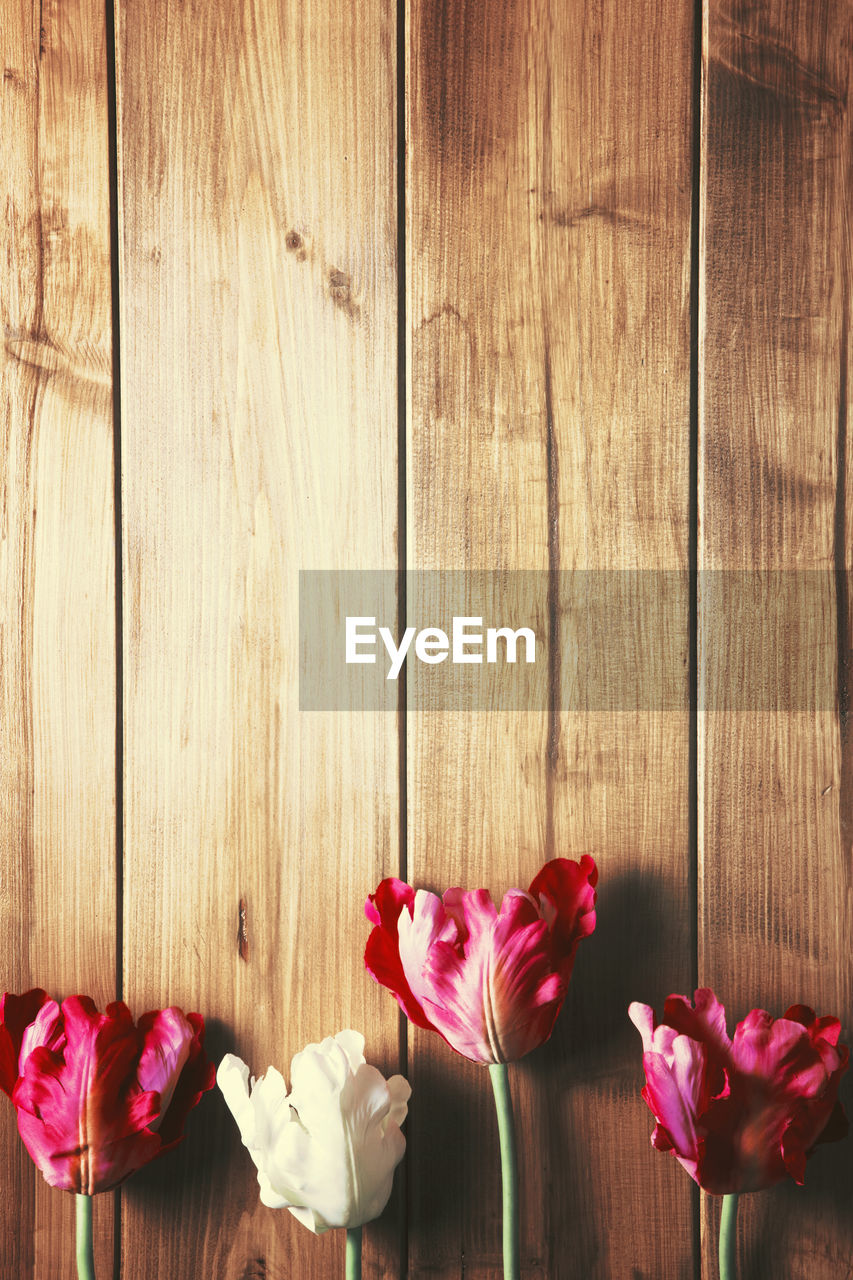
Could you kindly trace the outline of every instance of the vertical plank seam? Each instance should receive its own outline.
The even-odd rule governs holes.
[[[109,223],[111,304],[111,350],[112,362],[115,618],[116,703],[115,728],[115,977],[116,1000],[123,999],[123,898],[124,894],[123,799],[123,591],[121,456],[121,405],[119,235],[118,131],[115,20],[115,0],[105,0],[108,144]],[[113,1269],[114,1280],[121,1276],[121,1189],[116,1189],[114,1196]]]
[[[406,159],[406,47],[405,0],[396,0],[396,54],[395,77],[396,140],[397,321],[397,577],[398,635],[404,635],[407,625],[407,413],[408,383],[407,310]],[[408,882],[407,677],[398,682],[398,874],[404,882]],[[398,1273],[400,1280],[408,1280],[410,1199],[409,1158],[403,1166],[402,1222],[400,1240]],[[404,1078],[409,1079],[408,1020],[400,1009],[398,1013],[398,1045],[399,1069]]]
[[[836,486],[834,520],[834,562],[836,589],[837,709],[840,754],[839,821],[843,862],[853,841],[853,797],[850,793],[853,782],[853,738],[850,721],[851,697],[849,658],[850,645],[847,528],[847,499],[848,419],[850,315],[850,240],[846,206],[842,201],[841,272],[841,305],[836,454]],[[847,189],[846,169],[849,151],[842,143],[842,190]]]
[[[545,422],[547,587],[548,651],[545,786],[545,823],[543,860],[547,861],[557,857],[554,821],[554,796],[561,746],[560,692],[561,686],[561,659],[559,617],[560,564],[559,456],[554,413],[551,352],[551,329],[547,307],[543,307],[542,317],[543,375],[543,393]],[[546,41],[542,113],[541,182],[544,190],[550,192],[554,188],[551,122],[551,98],[552,70],[549,47]],[[540,288],[542,298],[547,297],[547,247],[542,247]],[[549,36],[553,36],[553,17],[549,5],[547,19]],[[582,363],[579,361],[579,377],[582,382]]]
[[[554,421],[549,326],[546,318],[543,330],[543,381],[546,435],[546,496],[548,577],[547,600],[548,630],[548,698],[545,785],[545,838],[544,861],[557,857],[554,827],[554,788],[559,764],[561,727],[560,713],[561,662],[559,619],[560,545],[559,510],[559,461]],[[545,111],[548,122],[550,113]]]
[[[695,0],[694,11],[692,98],[690,263],[690,330],[688,512],[688,684],[689,710],[688,741],[688,908],[690,915],[690,951],[691,987],[694,991],[699,985],[699,709],[698,648],[699,644],[698,587],[699,543],[699,421],[700,301],[701,207],[702,141],[703,0]],[[701,1218],[698,1186],[691,1186],[692,1255],[694,1280],[701,1278]]]

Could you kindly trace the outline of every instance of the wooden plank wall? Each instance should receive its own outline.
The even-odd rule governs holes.
[[[730,1016],[740,1018],[757,1003],[779,1013],[798,1000],[837,1015],[851,1028],[853,932],[849,627],[846,580],[833,571],[851,569],[850,474],[847,445],[850,285],[851,118],[849,100],[853,6],[833,0],[748,6],[715,0],[705,13],[704,54],[699,447],[700,681],[699,788],[699,961],[701,977],[725,993]],[[792,1185],[746,1199],[740,1225],[740,1261],[746,1275],[803,1277],[846,1275],[853,1257],[849,1146],[822,1150],[809,1169],[804,1193]],[[706,1203],[703,1225],[705,1266],[711,1271],[717,1207]],[[809,674],[814,698],[785,692],[798,671]],[[728,591],[717,590],[718,571],[730,571]],[[771,571],[754,591],[753,571]]]
[[[667,0],[378,0],[336,5],[326,0],[119,0],[114,9],[86,0],[0,0],[3,201],[0,534],[0,915],[8,940],[2,987],[124,996],[135,1011],[172,1001],[205,1013],[213,1056],[235,1049],[258,1071],[348,1023],[365,1029],[372,1058],[392,1070],[402,1054],[414,1087],[407,1168],[385,1217],[366,1231],[365,1275],[485,1279],[499,1273],[498,1163],[489,1080],[434,1037],[401,1029],[392,1000],[362,974],[363,898],[382,876],[400,871],[429,888],[526,885],[548,856],[594,854],[601,868],[599,931],[581,949],[569,998],[552,1042],[513,1071],[523,1178],[522,1264],[527,1280],[713,1280],[717,1204],[703,1207],[678,1164],[652,1151],[629,1003],[711,982],[734,1017],[803,1000],[839,1015],[852,1038],[853,743],[850,737],[850,553],[853,505],[847,437],[850,328],[851,0],[708,0],[696,9]],[[549,585],[545,625],[606,656],[608,637],[569,617],[559,571],[626,570],[647,594],[662,569],[683,585],[698,564],[697,614],[685,609],[669,639],[683,671],[683,706],[582,713],[560,705],[561,651],[550,656],[551,702],[542,712],[299,713],[297,569],[408,569],[536,570]],[[192,1117],[184,1148],[97,1204],[99,1276],[245,1279],[333,1276],[343,1265],[339,1232],[316,1241],[288,1216],[259,1206],[254,1173],[217,1094]],[[853,1257],[849,1144],[818,1154],[802,1191],[786,1186],[746,1200],[739,1225],[742,1272],[756,1280],[837,1280]],[[1,1118],[0,1275],[6,1280],[72,1277],[73,1204],[34,1173],[6,1106]],[[780,630],[723,570],[783,570],[791,599]],[[813,653],[815,705],[795,708],[773,663],[788,670]],[[115,156],[118,259],[110,263],[110,148]],[[114,71],[117,113],[111,137],[107,91]],[[115,332],[121,396],[111,402]],[[688,706],[694,643],[699,701]]]
[[[367,979],[359,962],[365,893],[397,868],[397,733],[394,715],[298,713],[298,569],[396,567],[395,16],[387,0],[351,5],[246,2],[210,6],[121,3],[117,44],[121,241],[121,302],[124,639],[124,993],[135,1008],[173,1000],[213,1018],[211,1051],[236,1050],[259,1072],[347,1025],[365,1028],[372,1057],[390,1062],[397,1049],[397,1011]],[[180,1157],[124,1194],[122,1254],[126,1276],[327,1277],[343,1262],[340,1232],[315,1241],[288,1213],[271,1215],[258,1201],[257,1182],[219,1095]],[[377,1274],[396,1274],[399,1245],[390,1226],[371,1233],[367,1264]]]
[[[36,984],[60,995],[82,990],[103,1005],[116,995],[116,887],[115,798],[116,669],[111,300],[106,29],[103,6],[94,0],[33,4],[22,2],[2,5],[2,109],[0,143],[3,191],[0,384],[0,431],[3,448],[0,494],[0,918],[5,939],[2,988],[18,992]],[[10,1106],[3,1118],[0,1253],[4,1277],[73,1277],[74,1201],[48,1188],[23,1150]],[[112,1258],[112,1196],[97,1204],[98,1264],[107,1274]]]
[[[574,570],[688,569],[692,22],[688,10],[648,3],[598,6],[417,1],[410,10],[407,182],[410,405],[408,462],[409,564],[416,569],[538,570],[542,575]],[[678,1170],[648,1157],[648,1121],[636,1104],[637,1044],[624,1015],[633,989],[653,996],[690,983],[687,610],[676,643],[684,661],[684,710],[670,713],[564,711],[556,669],[545,714],[426,712],[409,715],[409,872],[417,883],[488,885],[497,897],[515,884],[525,888],[548,858],[593,853],[601,869],[601,931],[581,949],[570,998],[552,1041],[514,1072],[524,1188],[523,1275],[531,1277],[686,1275],[692,1270],[691,1192]],[[411,1043],[412,1085],[421,1102],[410,1122],[413,1167],[410,1275],[448,1276],[491,1277],[500,1272],[499,1179],[491,1093],[483,1070],[454,1058],[436,1037],[418,1032]],[[462,1134],[456,1168],[435,1138],[435,1114],[448,1116],[447,1132]],[[606,649],[609,634],[586,635],[582,616],[570,641]],[[665,1233],[644,1229],[648,1219],[672,1224]],[[558,589],[551,616],[566,625]]]

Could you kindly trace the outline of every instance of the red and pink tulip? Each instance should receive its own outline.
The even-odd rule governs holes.
[[[6,994],[0,1002],[0,1085],[15,1105],[19,1132],[28,1151],[49,1185],[87,1197],[114,1188],[136,1170],[180,1143],[187,1114],[214,1083],[214,1068],[203,1050],[204,1026],[202,1017],[173,1007],[144,1014],[136,1025],[125,1003],[111,1003],[102,1015],[89,997],[71,996],[60,1005],[39,988],[20,996]]]
[[[374,979],[391,990],[412,1023],[438,1032],[454,1050],[474,1061],[486,1064],[513,1062],[543,1043],[550,1035],[565,997],[579,941],[594,931],[597,872],[593,859],[586,855],[578,862],[560,858],[545,864],[526,891],[510,889],[497,910],[487,890],[449,889],[442,898],[393,878],[385,879],[369,898],[364,910],[374,926],[367,944],[364,963]]]
[[[365,965],[376,981],[390,989],[409,1019],[420,1027],[437,1031],[454,1050],[475,1062],[488,1065],[495,1098],[500,1140],[503,1187],[503,1271],[505,1280],[520,1280],[519,1196],[512,1107],[507,1064],[529,1053],[549,1038],[566,994],[579,942],[595,930],[597,868],[587,854],[578,863],[561,857],[545,864],[526,891],[513,889],[506,893],[498,911],[487,890],[448,889],[442,898],[393,878],[383,880],[364,907],[373,928],[366,946]]]

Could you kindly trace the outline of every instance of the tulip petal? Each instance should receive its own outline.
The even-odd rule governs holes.
[[[785,1019],[798,1022],[806,1028],[812,1045],[820,1055],[826,1070],[829,1074],[846,1069],[849,1055],[848,1047],[839,1045],[841,1026],[839,1019],[832,1016],[817,1018],[813,1011],[805,1006],[794,1006],[786,1012]]]
[[[180,1009],[171,1007],[164,1010],[145,1014],[139,1020],[138,1028],[143,1040],[143,1045],[136,1074],[140,1088],[144,1091],[156,1091],[160,1096],[160,1112],[163,1116],[168,1110],[180,1075],[188,1059],[194,1035],[193,1028]],[[156,1128],[159,1124],[159,1115],[152,1127]]]
[[[547,924],[542,919],[531,919],[528,901],[524,895],[507,894],[491,936],[489,976],[489,1002],[493,1023],[493,1036],[499,1042],[505,1061],[514,1061],[546,1041],[550,1036],[566,992],[563,971],[553,973],[546,944]]]
[[[266,1073],[254,1082],[251,1096],[254,1130],[250,1140],[245,1143],[252,1151],[263,1151],[279,1143],[282,1133],[293,1124],[293,1115],[285,1081],[277,1069],[271,1066]]]
[[[460,901],[461,893],[457,890],[450,890],[442,900],[432,893],[419,889],[415,894],[411,916],[401,915],[398,927],[398,941],[400,958],[407,981],[416,1001],[423,1009],[424,997],[429,991],[427,970],[431,949],[436,945],[444,945],[457,949],[469,940],[469,928],[465,918],[465,904]],[[491,920],[494,916],[494,908],[489,898],[488,903],[491,908]],[[473,920],[473,926],[477,931],[477,921]],[[476,915],[477,907],[471,907]],[[485,909],[481,902],[479,910]]]
[[[819,1057],[812,1049],[807,1030],[799,1023],[782,1019],[773,1019],[765,1010],[755,1009],[737,1027],[733,1038],[731,1057],[738,1070],[744,1074],[772,1078],[781,1071],[802,1070],[807,1066],[816,1068],[819,1076],[824,1075]]]
[[[429,944],[435,941],[447,942],[463,950],[470,945],[477,946],[477,940],[490,931],[494,925],[498,914],[490,893],[484,889],[468,891],[455,887],[446,891],[441,899],[443,927],[435,927],[429,939]],[[434,899],[435,895],[419,890],[415,897],[422,895],[423,899]]]
[[[320,1135],[309,1132],[294,1111],[291,1124],[280,1131],[275,1144],[265,1150],[263,1167],[270,1184],[265,1203],[272,1204],[270,1189],[279,1196],[283,1207],[311,1210],[311,1221],[306,1223],[312,1231],[320,1233],[334,1226],[347,1225],[348,1185],[343,1127],[331,1117]],[[263,1180],[259,1177],[263,1192]]]
[[[323,1225],[322,1219],[318,1217],[312,1209],[301,1206],[287,1204],[286,1200],[274,1203],[274,1192],[272,1198],[266,1198],[262,1187],[261,1196],[262,1203],[271,1207],[287,1207],[292,1215],[304,1226],[315,1234],[320,1234],[323,1230],[328,1228]]]
[[[457,1051],[477,1061],[492,1062],[493,1048],[486,1009],[490,935],[497,913],[489,895],[483,891],[466,894],[456,888],[443,895],[450,911],[431,894],[423,894],[420,900],[424,916],[431,910],[434,926],[423,960],[423,1004],[434,1026]],[[455,945],[460,937],[464,939],[464,946]],[[449,935],[445,924],[453,922]]]
[[[672,1149],[693,1177],[700,1146],[697,1124],[709,1100],[709,1073],[705,1046],[663,1024],[656,1026],[653,1010],[648,1006],[635,1002],[629,1008],[629,1015],[643,1038],[644,1051],[643,1062],[647,1083],[642,1095],[658,1123],[652,1136],[653,1145],[660,1150]]]
[[[215,1082],[215,1067],[204,1051],[204,1021],[200,1014],[191,1012],[184,1015],[193,1032],[184,1066],[178,1078],[167,1111],[161,1113],[158,1129],[161,1145],[159,1154],[164,1154],[175,1147],[183,1139],[185,1125],[190,1111],[197,1105],[204,1093],[212,1088]]]
[[[391,990],[409,1020],[421,1027],[431,1030],[431,1025],[420,1004],[412,991],[405,973],[400,954],[399,923],[411,920],[415,894],[411,887],[393,877],[382,881],[375,894],[370,895],[365,906],[365,914],[375,925],[367,941],[364,960],[366,968],[375,981]]]
[[[255,1108],[252,1104],[250,1096],[249,1079],[250,1074],[247,1064],[235,1055],[226,1053],[217,1069],[216,1082],[238,1126],[243,1144],[250,1150],[257,1145],[255,1119]]]
[[[312,1209],[311,1229],[317,1232],[371,1220],[381,1212],[390,1193],[393,1171],[406,1145],[396,1125],[385,1135],[382,1124],[390,1109],[390,1095],[385,1081],[377,1069],[363,1062],[355,1071],[340,1072],[343,1051],[331,1037],[319,1045],[310,1046],[293,1059],[291,1100],[299,1120],[278,1151],[277,1168],[299,1171],[299,1180],[289,1177],[294,1190],[289,1197],[293,1205]]]
[[[744,1192],[775,1184],[784,1174],[780,1152],[781,1130],[773,1136],[759,1117],[752,1118],[751,1107],[744,1106],[736,1080],[734,1093],[722,1100],[713,1100],[702,1116],[704,1135],[700,1142],[696,1176],[700,1186],[711,1194],[718,1195]]]
[[[655,1024],[654,1012],[650,1006],[637,1002],[633,1002],[629,1005],[628,1014],[630,1019],[640,1033],[642,1038],[644,1052],[652,1052],[655,1048],[654,1038]]]
[[[257,1167],[262,1202],[270,1208],[289,1207],[300,1198],[300,1179],[291,1171],[300,1165],[298,1151],[308,1140],[307,1135],[297,1122],[283,1078],[274,1066],[250,1085],[248,1066],[238,1057],[229,1054],[224,1057],[217,1072],[216,1080],[228,1106],[237,1122],[242,1140]]]
[[[725,1009],[711,989],[703,988],[695,991],[693,1005],[681,995],[672,995],[665,1001],[663,1021],[677,1031],[712,1047],[727,1061],[731,1043],[727,1033]]]
[[[28,1027],[36,1020],[40,1011],[46,1004],[55,1007],[55,1002],[49,1000],[45,991],[35,988],[20,996],[5,992],[0,1001],[0,1087],[10,1097],[20,1073],[19,1060],[22,1046]]]
[[[585,855],[577,862],[563,858],[553,859],[544,866],[531,883],[529,893],[539,905],[541,915],[549,926],[554,957],[564,981],[568,983],[579,941],[594,932],[596,924],[595,902],[598,873],[593,857]]]
[[[669,1059],[672,1053],[672,1046],[679,1033],[674,1028],[662,1023],[657,1025],[653,1009],[636,1001],[632,1002],[628,1011],[629,1017],[642,1036],[644,1053],[652,1052],[660,1054]]]
[[[350,1176],[353,1207],[349,1214],[350,1221],[369,1221],[379,1216],[390,1197],[394,1169],[403,1157],[406,1144],[397,1121],[391,1121],[391,1112],[395,1102],[398,1113],[402,1105],[404,1117],[410,1090],[405,1080],[398,1088],[396,1100],[392,1098],[389,1086],[376,1068],[365,1062],[348,1081],[341,1098],[342,1109],[345,1113],[350,1149],[359,1155],[351,1161]]]
[[[328,1037],[318,1044],[310,1044],[294,1056],[291,1066],[291,1105],[296,1109],[301,1123],[319,1142],[324,1140],[326,1127],[331,1125],[333,1134],[330,1141],[335,1142],[340,1125],[340,1109],[337,1101],[350,1075],[349,1063],[345,1052],[334,1037]]]
[[[401,1075],[397,1074],[387,1079],[387,1085],[390,1102],[387,1117],[384,1124],[384,1128],[393,1125],[400,1127],[407,1117],[408,1109],[408,1102],[411,1096],[411,1087],[406,1079]]]
[[[39,1010],[35,1018],[25,1031],[21,1042],[18,1071],[22,1075],[27,1060],[33,1051],[41,1045],[52,1052],[59,1052],[64,1049],[66,1038],[60,1007],[55,1000],[47,1000]]]
[[[468,936],[463,955],[447,943],[435,943],[430,950],[426,968],[429,994],[423,1002],[436,1028],[458,1052],[483,1063],[514,1061],[548,1039],[566,990],[560,976],[551,970],[546,940],[548,925],[540,919],[527,894],[507,894],[499,917],[490,901],[477,894],[465,895],[464,915]]]
[[[677,1057],[670,1063],[661,1054],[644,1053],[643,1062],[647,1082],[646,1091],[647,1101],[660,1126],[664,1127],[672,1145],[679,1154],[687,1158],[695,1159],[697,1152],[695,1097],[698,1082],[690,1079],[690,1072],[695,1062],[688,1037],[678,1037],[675,1043]]]
[[[333,1036],[335,1043],[342,1049],[346,1056],[350,1070],[354,1071],[365,1062],[364,1051],[365,1039],[362,1034],[351,1029],[345,1029]]]

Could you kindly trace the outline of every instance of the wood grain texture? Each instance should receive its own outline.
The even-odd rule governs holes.
[[[260,1074],[272,1062],[288,1073],[293,1053],[349,1024],[365,1030],[371,1060],[395,1066],[397,1015],[363,971],[364,898],[382,876],[397,870],[398,751],[395,715],[299,713],[298,570],[396,567],[395,19],[387,0],[355,5],[242,0],[234,5],[123,1],[118,11],[123,409],[125,987],[136,1006],[172,1002],[205,1012],[212,1056],[235,1050]],[[344,1264],[341,1232],[315,1239],[288,1214],[260,1206],[254,1169],[217,1091],[194,1114],[184,1151],[135,1180],[123,1194],[123,1276],[214,1276],[234,1280],[329,1276]],[[365,1264],[375,1276],[398,1274],[398,1224],[392,1214],[366,1231]]]
[[[408,20],[408,320],[410,331],[409,568],[528,569],[552,576],[544,632],[551,616],[578,642],[585,624],[563,616],[559,570],[686,570],[689,501],[689,334],[692,17],[677,4],[468,3],[464,0],[414,0]],[[626,1017],[630,999],[658,1001],[690,976],[687,658],[687,607],[676,639],[684,676],[684,708],[665,712],[563,712],[557,692],[564,653],[555,653],[551,707],[541,714],[408,712],[409,879],[428,888],[488,886],[496,898],[514,884],[525,888],[546,858],[594,853],[601,870],[599,930],[581,949],[569,998],[552,1041],[512,1071],[521,1153],[523,1275],[533,1278],[692,1276],[692,1197],[688,1181],[650,1149],[638,1041]],[[486,1073],[457,1058],[437,1037],[417,1033],[409,1055],[417,1107],[411,1115],[410,1275],[492,1277],[500,1267],[499,1172],[493,1107]],[[604,652],[608,636],[594,633],[584,641]]]
[[[535,570],[548,589],[525,599],[543,636],[551,698],[546,711],[407,713],[408,879],[427,888],[525,886],[547,857],[592,852],[601,868],[598,932],[581,949],[569,997],[551,1042],[511,1070],[521,1155],[523,1272],[527,1280],[712,1280],[719,1205],[703,1201],[701,1259],[694,1255],[692,1185],[674,1161],[653,1152],[629,1002],[690,990],[696,926],[700,980],[717,988],[733,1022],[759,1004],[778,1014],[797,999],[838,1015],[853,1034],[853,781],[850,402],[851,0],[711,0],[704,6],[699,310],[698,923],[691,918],[686,610],[672,637],[686,704],[669,710],[566,711],[559,691],[578,648],[606,656],[614,639],[571,613],[561,572],[630,569],[648,607],[656,571],[688,568],[692,8],[668,0],[413,0],[405,7],[408,372],[407,533],[409,569]],[[0,172],[3,192],[0,387],[0,918],[8,941],[2,988],[115,995],[116,891],[124,891],[123,993],[134,1011],[173,1002],[205,1013],[212,1057],[236,1050],[258,1072],[347,1023],[362,1028],[378,1065],[396,1068],[397,1009],[361,970],[364,895],[399,865],[398,726],[393,715],[298,711],[298,570],[397,567],[395,8],[390,0],[333,5],[327,0],[118,0],[117,40],[122,416],[124,804],[123,884],[116,883],[114,503],[106,37],[103,6],[84,0],[0,0]],[[320,1279],[343,1266],[339,1232],[316,1241],[288,1216],[259,1205],[254,1170],[217,1092],[192,1115],[185,1147],[136,1177],[122,1193],[121,1278]],[[489,1079],[429,1034],[410,1035],[409,1189],[366,1234],[366,1274],[483,1280],[500,1272],[499,1155]],[[783,1186],[741,1202],[740,1267],[753,1280],[832,1280],[853,1274],[849,1145],[817,1152],[802,1190]],[[46,1188],[23,1149],[8,1105],[0,1128],[1,1280],[72,1280],[73,1200]],[[98,1275],[111,1274],[113,1197],[97,1199]],[[409,616],[430,614],[432,582],[412,577]],[[639,621],[626,637],[637,658],[650,641]]]
[[[0,282],[3,346],[0,356],[0,742],[0,918],[6,943],[0,981],[4,990],[21,991],[38,984],[58,998],[80,991],[91,995],[101,1007],[115,996],[115,594],[107,87],[104,7],[88,0],[36,4],[6,0],[0,7],[0,176],[3,210]],[[0,1274],[13,1280],[29,1277],[71,1278],[74,1272],[74,1198],[46,1187],[18,1139],[13,1108],[4,1102],[2,1113],[3,1214],[0,1223]],[[105,1271],[112,1262],[112,1195],[97,1200],[98,1263]]]
[[[840,1016],[849,1043],[851,1024],[851,854],[850,627],[848,582],[833,571],[851,569],[849,454],[846,439],[849,404],[851,125],[849,98],[853,9],[849,3],[772,1],[758,6],[711,0],[704,35],[702,266],[703,349],[700,355],[700,568],[710,571],[781,570],[755,594],[745,574],[700,575],[700,686],[700,979],[716,988],[733,1022],[757,1005],[779,1016],[795,1001]],[[807,1171],[805,1191],[788,1184],[745,1199],[740,1225],[740,1257],[744,1275],[816,1280],[849,1275],[853,1249],[850,1156],[843,1146],[819,1150]],[[711,1276],[719,1205],[708,1203],[703,1222],[705,1266]],[[793,700],[791,673],[804,672],[813,697]],[[767,608],[771,581],[778,605]],[[761,691],[777,690],[775,706]],[[739,651],[744,662],[724,660]]]

